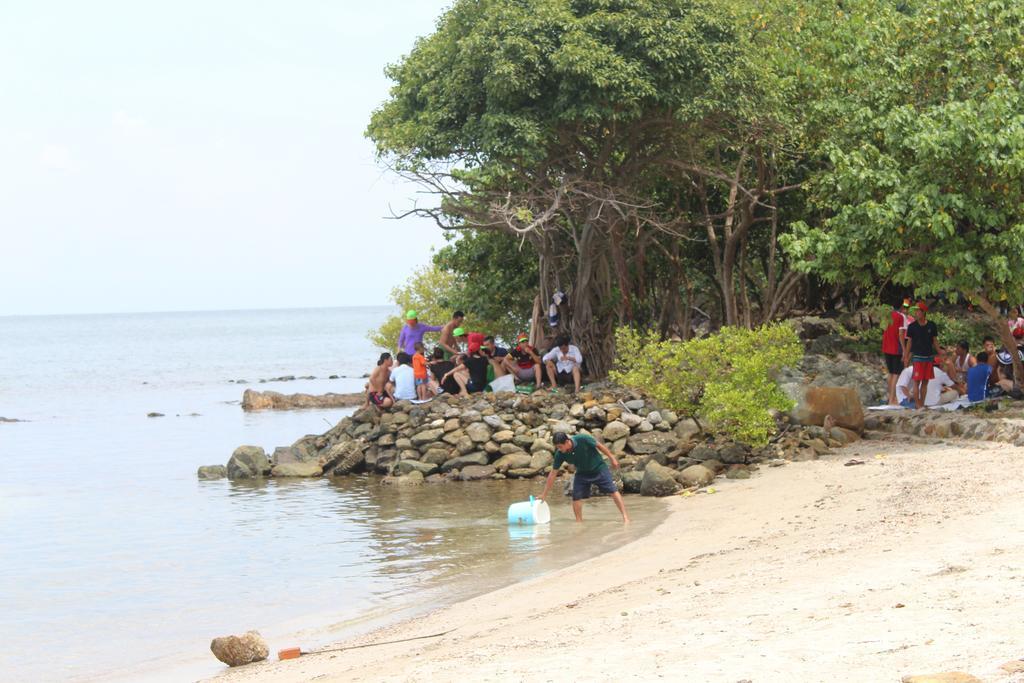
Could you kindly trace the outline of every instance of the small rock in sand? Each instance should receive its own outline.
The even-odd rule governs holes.
[[[267,659],[269,652],[268,646],[257,631],[250,631],[241,636],[227,636],[216,638],[211,641],[210,649],[218,660],[232,667],[239,666]]]

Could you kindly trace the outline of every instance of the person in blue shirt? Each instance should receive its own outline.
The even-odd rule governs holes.
[[[966,376],[967,394],[969,401],[974,402],[983,401],[986,397],[986,391],[989,379],[992,369],[988,362],[988,354],[985,350],[977,354],[977,364],[967,370]]]

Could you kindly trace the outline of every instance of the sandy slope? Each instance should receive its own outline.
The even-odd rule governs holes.
[[[992,681],[1024,680],[1001,673],[999,664],[1024,656],[1024,516],[1020,480],[1024,449],[981,443],[931,445],[896,439],[861,443],[823,460],[762,470],[749,481],[718,481],[717,494],[674,498],[669,519],[647,538],[537,581],[518,584],[373,634],[352,644],[458,629],[447,637],[255,665],[223,674],[219,681],[503,681],[507,680],[868,681],[897,681],[906,674],[961,670]],[[867,462],[849,468],[842,464],[854,456]]]

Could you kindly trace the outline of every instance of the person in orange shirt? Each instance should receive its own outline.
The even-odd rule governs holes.
[[[421,341],[414,344],[415,353],[412,358],[412,362],[417,396],[420,400],[426,400],[430,398],[428,384],[429,374],[428,376],[427,361],[424,352],[424,346]]]

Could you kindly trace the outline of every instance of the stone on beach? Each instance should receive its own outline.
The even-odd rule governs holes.
[[[257,631],[249,631],[241,636],[232,635],[220,637],[213,639],[209,647],[217,659],[231,667],[236,667],[267,659],[269,652],[266,642]]]
[[[791,413],[792,418],[797,424],[823,426],[826,416],[832,416],[838,426],[846,428],[858,433],[864,430],[864,412],[860,397],[854,389],[847,387],[834,387],[812,386],[807,388]]]
[[[235,450],[229,460],[226,467],[227,476],[231,479],[241,479],[258,478],[270,474],[271,465],[263,448],[258,446],[242,445]]]
[[[675,477],[676,471],[652,461],[647,463],[642,476],[640,487],[640,493],[645,496],[666,496],[674,493],[679,489]]]
[[[713,482],[715,475],[713,471],[704,465],[698,464],[686,468],[679,473],[679,478],[682,484],[687,487],[698,486],[705,486]]]

